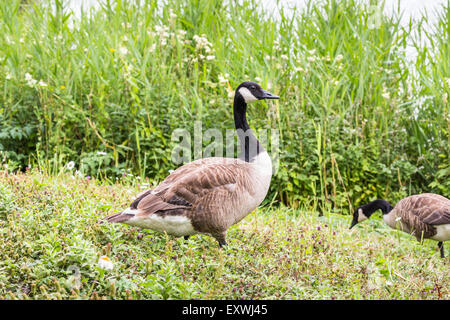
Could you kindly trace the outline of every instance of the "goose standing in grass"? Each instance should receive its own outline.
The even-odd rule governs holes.
[[[174,171],[154,189],[143,192],[137,197],[125,211],[106,217],[105,220],[112,223],[117,222],[167,233],[171,235],[188,237],[196,233],[207,234],[217,239],[221,247],[226,244],[226,232],[229,227],[238,222],[255,209],[264,199],[268,191],[272,175],[272,164],[269,155],[251,131],[246,119],[247,104],[259,100],[280,98],[264,90],[256,82],[244,82],[236,88],[233,108],[235,125],[241,146],[240,159],[215,157],[200,159],[184,165]]]
[[[429,193],[424,193],[407,197],[401,200],[393,208],[387,200],[378,199],[362,206],[354,211],[352,223],[350,229],[358,223],[367,219],[379,208],[383,214],[383,219],[387,225],[394,229],[402,230],[415,236],[419,242],[425,239],[431,239],[437,241],[441,257],[444,258],[444,241],[450,240],[450,200],[440,195]]]

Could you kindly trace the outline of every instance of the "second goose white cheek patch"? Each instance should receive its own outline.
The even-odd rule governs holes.
[[[362,209],[359,209],[358,212],[358,222],[359,222],[363,221],[367,219],[367,217],[363,214]]]
[[[250,103],[251,102],[259,100],[247,89],[248,88],[243,87],[239,89],[239,92],[243,97],[246,103]]]

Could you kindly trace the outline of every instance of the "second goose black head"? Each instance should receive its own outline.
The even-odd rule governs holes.
[[[376,200],[371,202],[367,204],[361,206],[354,211],[353,216],[352,225],[351,223],[350,229],[360,222],[361,222],[369,218],[375,211],[379,209],[381,210],[383,214],[386,214],[390,212],[393,208],[390,203],[383,199],[378,199]]]

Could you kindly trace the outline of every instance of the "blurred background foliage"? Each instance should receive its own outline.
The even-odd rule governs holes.
[[[400,25],[400,14],[382,15],[383,3],[375,9],[368,3],[355,0],[309,1],[303,9],[283,9],[280,1],[280,17],[271,15],[256,1],[176,0],[104,1],[100,8],[82,11],[80,17],[74,17],[64,1],[13,1],[0,2],[0,163],[12,171],[36,166],[52,175],[68,168],[79,174],[112,181],[125,175],[132,175],[158,183],[176,166],[170,158],[177,141],[171,139],[174,128],[184,128],[194,135],[194,121],[201,121],[202,129],[218,128],[224,131],[233,128],[232,89],[245,80],[256,80],[265,88],[281,96],[280,101],[251,105],[248,117],[253,129],[279,130],[280,138],[279,160],[265,204],[283,203],[291,207],[314,206],[319,210],[331,210],[344,213],[361,203],[381,197],[394,202],[407,195],[422,192],[435,192],[448,197],[450,193],[449,142],[450,124],[448,106],[450,87],[450,13],[448,3],[441,8],[438,21],[429,28],[426,16],[405,26]],[[418,53],[413,59],[405,54],[411,45]]]

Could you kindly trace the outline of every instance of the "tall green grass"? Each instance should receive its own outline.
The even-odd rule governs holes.
[[[52,7],[45,1],[33,1],[23,6],[19,0],[0,3],[0,131],[1,160],[12,170],[22,169],[30,163],[56,175],[72,160],[80,174],[111,179],[126,174],[148,177],[155,182],[161,181],[176,165],[171,162],[172,133],[175,128],[186,128],[193,134],[195,121],[202,120],[202,128],[233,129],[230,89],[244,80],[257,80],[266,88],[283,97],[278,102],[250,107],[249,122],[255,128],[275,128],[280,130],[281,158],[266,201],[279,201],[290,206],[313,205],[318,209],[345,212],[352,209],[352,205],[378,197],[395,201],[408,194],[429,191],[449,196],[449,117],[448,108],[449,80],[449,5],[444,6],[439,21],[431,31],[424,28],[426,18],[403,29],[400,24],[400,15],[378,16],[374,26],[374,7],[356,0],[309,2],[305,8],[290,13],[281,8],[280,17],[273,16],[253,0],[233,1],[191,0],[143,1],[106,1],[98,10],[84,11],[79,19],[74,19],[63,1],[55,1]],[[418,58],[412,63],[406,59],[405,49],[412,38],[417,41]],[[420,46],[420,37],[430,38],[429,46]]]

